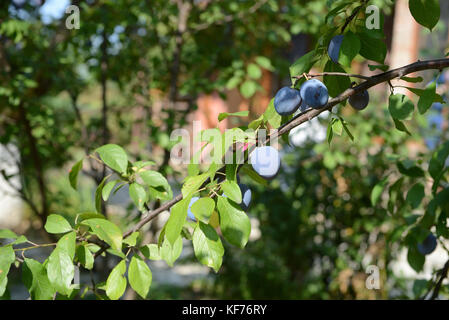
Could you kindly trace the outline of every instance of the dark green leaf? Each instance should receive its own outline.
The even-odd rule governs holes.
[[[402,94],[396,94],[394,95],[390,95],[389,102],[389,111],[391,115],[394,119],[403,120],[409,119],[414,111],[414,106],[413,102],[404,95]]]
[[[417,183],[411,188],[407,194],[406,201],[411,205],[413,209],[417,208],[420,204],[425,195],[424,187],[421,183]]]
[[[432,30],[438,22],[440,18],[440,7],[439,0],[409,0],[409,8],[412,15],[417,22],[432,31]]]
[[[75,164],[71,169],[69,173],[69,180],[72,187],[72,188],[76,190],[77,189],[77,185],[78,177],[80,170],[82,170],[83,163],[83,159],[82,159],[76,163]]]

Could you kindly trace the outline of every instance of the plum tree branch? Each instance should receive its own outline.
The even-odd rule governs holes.
[[[323,112],[328,111],[334,106],[344,101],[356,93],[364,91],[372,87],[399,77],[399,78],[415,72],[427,70],[440,70],[449,67],[449,58],[440,59],[424,61],[420,61],[370,77],[365,81],[354,87],[347,89],[338,96],[329,100],[326,106],[320,109],[309,109],[302,113],[296,116],[286,123],[279,127],[277,131],[268,136],[264,144],[282,135],[287,133],[292,129],[316,117]],[[169,209],[178,202],[183,199],[182,193],[165,203],[156,209],[147,213],[139,222],[123,234],[124,238],[139,230],[145,225],[164,211]],[[96,257],[105,251],[108,247],[107,245],[99,250],[95,255]],[[211,182],[209,177],[200,188]],[[225,172],[225,165],[218,172]]]
[[[304,76],[311,77],[330,76],[338,76],[351,77],[358,78],[366,80],[368,80],[372,77],[368,76],[365,76],[357,74],[350,74],[339,72],[322,72],[324,73],[310,74],[305,74],[298,76],[292,78],[300,79],[304,77]]]

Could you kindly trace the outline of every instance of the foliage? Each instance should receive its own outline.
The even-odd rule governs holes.
[[[61,28],[64,19],[48,25],[39,21],[39,7],[27,3],[22,9],[13,3],[2,5],[0,34],[5,45],[1,54],[0,88],[2,144],[12,143],[20,146],[22,188],[16,190],[40,219],[45,230],[56,237],[52,243],[36,244],[7,230],[0,231],[1,239],[10,239],[0,247],[0,296],[7,294],[8,272],[13,264],[21,265],[24,283],[32,299],[73,298],[82,297],[90,290],[98,299],[120,299],[129,285],[143,299],[149,295],[153,277],[146,260],[165,260],[171,267],[181,254],[184,239],[191,240],[197,261],[218,272],[224,262],[224,276],[245,278],[245,289],[222,285],[222,294],[228,297],[265,298],[279,288],[281,297],[316,298],[319,291],[327,290],[323,298],[344,297],[348,294],[339,281],[347,269],[363,270],[363,265],[352,266],[360,261],[368,243],[374,237],[374,247],[385,242],[372,261],[386,264],[391,257],[389,251],[397,242],[407,248],[409,265],[417,271],[422,269],[425,260],[416,247],[434,228],[439,239],[449,238],[446,213],[448,202],[446,159],[449,155],[449,143],[442,144],[430,156],[423,153],[412,159],[401,147],[406,133],[412,135],[405,125],[416,115],[415,103],[404,95],[392,94],[383,114],[391,116],[390,128],[363,119],[347,122],[340,111],[331,113],[327,142],[309,150],[305,150],[289,161],[296,171],[277,182],[294,187],[286,192],[268,184],[245,163],[242,170],[261,188],[273,188],[268,197],[255,197],[255,213],[260,219],[265,240],[249,245],[250,255],[240,250],[237,256],[247,263],[236,262],[235,256],[226,261],[228,247],[243,249],[249,244],[252,220],[239,206],[242,196],[236,180],[241,166],[215,162],[205,167],[191,167],[178,196],[174,195],[169,179],[175,176],[168,162],[172,144],[167,141],[167,133],[184,126],[199,94],[238,88],[243,97],[249,99],[262,89],[258,82],[264,70],[278,70],[281,77],[289,70],[292,87],[299,88],[313,66],[327,72],[345,72],[357,56],[378,63],[384,69],[387,51],[382,30],[370,30],[365,27],[367,1],[327,1],[331,9],[324,18],[324,1],[235,1],[196,3],[180,1],[115,1],[83,2],[85,26],[77,33]],[[73,165],[67,179],[76,190],[80,174],[84,173],[96,182],[94,208],[87,212],[78,211],[73,220],[54,213],[45,171],[66,163],[72,147],[84,150],[87,155]],[[147,113],[145,117],[150,130],[142,140],[152,140],[145,153],[136,155],[136,147],[125,150],[121,145],[132,145],[131,134],[112,136],[111,131],[116,125],[126,132],[136,123],[125,121],[127,110],[120,102],[107,99],[110,88],[120,91],[119,97],[133,96],[132,102]],[[234,128],[233,132],[253,131],[212,146],[218,152],[239,144],[254,146],[258,131],[292,123],[292,117],[281,117],[275,112],[272,100],[264,113],[247,125]],[[124,223],[128,231],[108,217],[106,207],[110,198],[125,185],[139,214]],[[75,265],[92,271],[99,256],[120,258],[103,282],[94,286],[73,284]],[[314,47],[290,66],[277,54],[298,32],[319,34]],[[438,1],[410,1],[410,10],[417,22],[431,30],[439,19]],[[103,101],[86,123],[81,115],[79,100],[93,82],[98,85]],[[434,102],[444,102],[433,84],[422,89],[408,88],[417,97],[418,116],[426,113]],[[143,244],[141,228],[165,209],[172,213],[154,242]],[[350,78],[327,74],[323,80],[333,98],[338,97],[351,86]],[[332,62],[326,51],[333,35],[345,34],[338,63]],[[43,263],[24,256],[26,251],[44,246],[55,247]],[[373,132],[387,142],[378,152],[369,153]],[[157,92],[165,103],[157,115],[151,114],[156,107],[149,92]],[[191,206],[197,221],[186,220],[192,196],[199,196],[201,205]],[[218,122],[230,117],[247,117],[249,113],[220,113]],[[56,104],[51,98],[64,93],[69,104]],[[275,279],[260,291],[261,280],[267,274]],[[359,146],[354,148],[349,140],[334,142],[343,132]],[[268,262],[263,268],[252,269],[251,264],[259,265]],[[187,108],[180,110],[179,102],[187,102]],[[151,152],[158,147],[163,150],[156,156]],[[415,84],[417,78],[401,78]],[[276,259],[272,252],[280,252],[281,260]],[[244,153],[246,160],[251,151],[249,147]],[[317,274],[309,267],[320,266]],[[312,171],[321,175],[308,175]]]

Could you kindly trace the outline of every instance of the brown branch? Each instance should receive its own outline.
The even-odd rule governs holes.
[[[324,73],[310,74],[305,74],[298,76],[292,77],[299,80],[305,76],[310,77],[332,76],[338,76],[351,77],[358,78],[362,79],[367,80],[371,79],[371,76],[365,76],[357,74],[350,74],[339,72],[322,72]]]
[[[282,135],[287,133],[292,129],[316,117],[323,112],[328,111],[334,106],[344,101],[357,92],[361,92],[381,83],[390,81],[395,78],[419,71],[435,69],[440,70],[449,67],[449,58],[445,59],[441,59],[425,61],[419,61],[403,67],[392,70],[370,77],[369,79],[354,87],[346,90],[338,96],[329,100],[326,106],[321,109],[310,109],[298,115],[283,125],[266,139],[265,144],[272,140],[277,138]],[[126,238],[134,232],[139,230],[145,225],[164,211],[169,209],[184,198],[181,193],[155,210],[149,212],[133,227],[124,233],[123,237]],[[105,251],[109,246],[105,244],[93,257],[96,257]],[[200,188],[211,182],[209,177]],[[218,172],[225,172],[225,165]]]
[[[442,284],[444,279],[445,279],[448,274],[449,268],[449,259],[445,264],[441,271],[440,270],[439,277],[440,277],[437,283],[436,284],[431,297],[430,296],[430,300],[435,300],[438,296]]]

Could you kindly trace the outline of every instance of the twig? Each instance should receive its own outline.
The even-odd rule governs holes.
[[[368,80],[372,78],[370,76],[366,76],[355,74],[350,74],[339,72],[322,72],[324,73],[311,74],[307,74],[305,73],[299,76],[296,76],[292,78],[300,79],[304,77],[308,80],[307,78],[310,77],[332,76],[338,76],[351,77],[358,78],[366,80]]]
[[[381,83],[386,82],[398,77],[424,70],[440,69],[449,67],[449,58],[444,59],[440,59],[424,61],[420,61],[395,69],[373,76],[361,83],[357,86],[346,90],[338,96],[329,100],[325,107],[318,109],[309,109],[304,112],[299,114],[286,123],[279,127],[277,131],[268,136],[264,144],[266,144],[270,141],[276,139],[280,136],[287,133],[292,129],[316,117],[323,112],[331,110],[332,107],[344,101],[355,94],[366,90]],[[134,226],[123,234],[124,239],[141,228],[164,211],[167,210],[183,199],[182,193],[172,199],[146,215]],[[106,243],[102,248],[95,253],[94,257],[98,256],[106,250],[109,246]],[[205,186],[211,181],[209,177],[200,188]],[[216,172],[225,172],[225,166]],[[248,156],[256,146],[254,145],[248,152]]]

